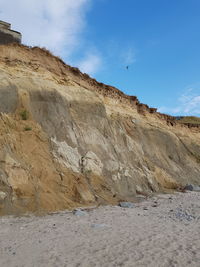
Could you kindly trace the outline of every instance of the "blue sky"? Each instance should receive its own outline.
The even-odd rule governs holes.
[[[152,107],[157,107],[162,112],[175,115],[200,115],[200,0],[194,0],[75,0],[39,0],[15,0],[16,6],[11,12],[9,6],[14,1],[0,0],[0,19],[10,21],[14,28],[22,32],[24,42],[28,44],[44,46],[62,57],[68,63],[78,67],[83,71],[88,73],[93,77],[102,82],[113,85],[128,94],[137,96],[140,101]],[[32,28],[31,35],[28,29]],[[128,64],[129,70],[125,69]]]

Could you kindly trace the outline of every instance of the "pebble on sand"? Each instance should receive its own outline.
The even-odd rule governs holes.
[[[196,186],[192,184],[187,184],[184,188],[185,190],[192,191],[200,192],[200,186]]]
[[[84,216],[88,213],[80,209],[75,209],[73,212],[74,215],[79,216]]]
[[[133,208],[134,206],[134,204],[130,202],[120,202],[119,205],[120,207],[125,208]]]

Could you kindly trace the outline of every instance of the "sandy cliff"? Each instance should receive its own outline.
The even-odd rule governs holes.
[[[138,194],[150,194],[154,192],[171,190],[187,183],[200,184],[200,127],[189,127],[178,123],[173,117],[157,113],[156,110],[140,103],[135,96],[127,96],[117,89],[98,82],[76,69],[64,64],[59,58],[54,57],[47,51],[37,48],[30,48],[20,45],[1,46],[0,47],[0,214],[19,213],[29,211],[51,211],[80,206],[112,203],[116,203],[120,200],[132,199]]]

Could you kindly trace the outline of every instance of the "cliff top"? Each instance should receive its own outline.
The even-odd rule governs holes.
[[[94,90],[106,97],[110,97],[118,99],[119,101],[131,106],[137,109],[138,113],[145,115],[146,113],[155,114],[160,118],[166,120],[169,124],[173,125],[177,123],[184,124],[189,127],[200,127],[199,120],[189,120],[185,119],[177,120],[177,117],[172,116],[165,114],[159,113],[156,108],[152,108],[145,104],[139,102],[138,98],[134,96],[127,95],[118,89],[112,86],[104,84],[92,78],[87,74],[81,72],[78,68],[68,65],[59,57],[54,55],[49,51],[45,48],[35,47],[31,47],[20,44],[14,43],[15,44],[0,45],[0,61],[4,62],[9,65],[21,64],[26,65],[34,69],[43,68],[52,73],[60,77],[62,82],[63,83],[67,82],[71,76],[71,79],[79,85],[84,87],[90,90]]]

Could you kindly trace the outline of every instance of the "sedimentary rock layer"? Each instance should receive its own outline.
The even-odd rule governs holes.
[[[200,133],[199,128],[190,128],[178,123],[173,117],[158,113],[153,109],[140,103],[136,97],[126,95],[115,88],[98,82],[78,70],[67,65],[60,59],[51,55],[48,51],[38,48],[31,48],[20,45],[0,46],[0,213],[4,214],[31,211],[49,211],[88,205],[116,203],[120,200],[133,200],[137,194],[151,194],[152,192],[165,191],[178,188],[187,183],[200,184]]]

